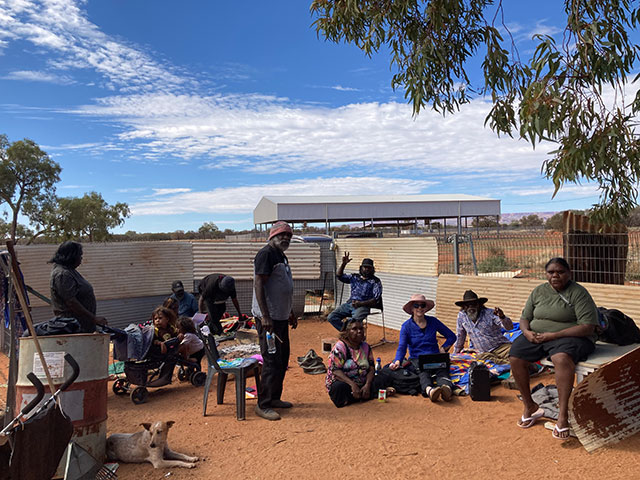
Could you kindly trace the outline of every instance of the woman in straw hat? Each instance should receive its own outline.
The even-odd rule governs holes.
[[[409,359],[414,369],[419,372],[420,383],[422,392],[434,402],[442,398],[446,401],[450,400],[453,394],[454,387],[449,377],[448,367],[433,370],[419,371],[418,360],[419,355],[441,353],[445,352],[455,343],[456,335],[447,327],[435,317],[425,314],[435,306],[434,302],[425,298],[423,294],[414,294],[402,309],[411,316],[401,327],[399,343],[394,362],[389,367],[393,370],[399,368],[408,348],[409,352]],[[436,333],[439,333],[445,337],[445,342],[440,348],[436,338]]]

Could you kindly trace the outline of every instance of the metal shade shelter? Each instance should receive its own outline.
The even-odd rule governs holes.
[[[254,210],[254,225],[267,225],[282,220],[292,223],[324,223],[328,232],[331,222],[341,222],[370,221],[372,225],[376,222],[387,221],[405,222],[410,221],[417,224],[418,220],[430,221],[436,219],[447,219],[456,218],[459,228],[464,217],[500,216],[500,200],[491,198],[462,194],[435,194],[431,195],[386,195],[374,196],[346,195],[324,196],[264,196]]]

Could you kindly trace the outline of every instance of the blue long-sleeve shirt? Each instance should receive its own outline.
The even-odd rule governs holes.
[[[425,315],[427,322],[426,326],[423,330],[410,318],[404,322],[401,328],[399,338],[399,343],[395,358],[395,361],[401,361],[405,356],[408,347],[409,350],[409,358],[418,358],[419,355],[426,354],[432,354],[440,352],[435,333],[439,333],[445,337],[444,350],[448,349],[456,341],[456,335],[446,326],[435,317]]]

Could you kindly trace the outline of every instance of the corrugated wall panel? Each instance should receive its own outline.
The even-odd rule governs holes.
[[[97,314],[106,317],[110,326],[117,328],[123,328],[132,323],[141,323],[150,319],[151,313],[155,307],[161,305],[167,295],[134,298],[103,300],[97,302]],[[32,311],[34,323],[42,322],[52,318],[53,314],[50,306],[36,307]]]
[[[77,269],[93,286],[97,300],[136,298],[148,296],[169,295],[172,281],[178,279],[182,280],[186,286],[193,285],[193,266],[190,242],[125,242],[121,243],[83,243],[83,264]],[[57,245],[37,245],[35,246],[17,246],[16,250],[27,285],[49,297],[49,281],[51,265],[46,263],[57,250]],[[44,306],[45,302],[32,297],[33,306]]]
[[[236,280],[253,280],[253,260],[256,254],[265,244],[259,243],[233,243],[211,242],[193,242],[193,276],[196,281],[211,273],[224,273],[232,275]],[[320,247],[316,244],[292,243],[286,253],[291,267],[293,279],[316,279],[320,278],[321,265],[320,260]]]
[[[438,282],[438,277],[431,277],[393,274],[376,272],[376,276],[381,280],[383,288],[383,300],[385,327],[399,330],[401,326],[409,317],[402,309],[404,305],[414,293],[423,293],[427,298],[435,300]],[[350,286],[339,281],[336,294],[336,301],[342,303],[346,302],[350,295]],[[371,315],[368,319],[369,323],[377,325],[382,325],[382,320],[381,315]],[[435,309],[428,313],[434,315]],[[346,273],[355,273],[352,271]]]
[[[345,252],[349,252],[352,259],[350,266],[355,263],[359,265],[363,258],[373,258],[377,272],[392,273],[396,274],[422,276],[438,276],[438,254],[437,243],[434,237],[406,237],[404,238],[342,238],[336,239],[336,264],[339,265]]]
[[[487,307],[499,306],[513,321],[518,321],[525,303],[532,289],[542,282],[538,279],[511,279],[488,277],[464,276],[445,274],[438,278],[437,293],[436,316],[451,329],[455,331],[457,314],[460,308],[453,303],[462,299],[465,291],[471,289],[480,296],[488,298]]]
[[[518,321],[525,303],[531,291],[543,281],[536,279],[511,279],[450,275],[446,274],[439,277],[437,289],[437,304],[436,309],[438,318],[450,327],[454,328],[459,308],[453,303],[463,298],[464,290],[471,289],[480,296],[488,298],[487,307],[500,306],[514,321]],[[590,293],[598,306],[619,309],[632,318],[640,326],[640,287],[636,286],[608,285],[603,284],[581,283]]]

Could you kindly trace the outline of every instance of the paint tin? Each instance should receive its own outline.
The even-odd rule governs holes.
[[[386,389],[379,389],[378,394],[378,400],[381,402],[386,402],[387,394],[387,393]]]

